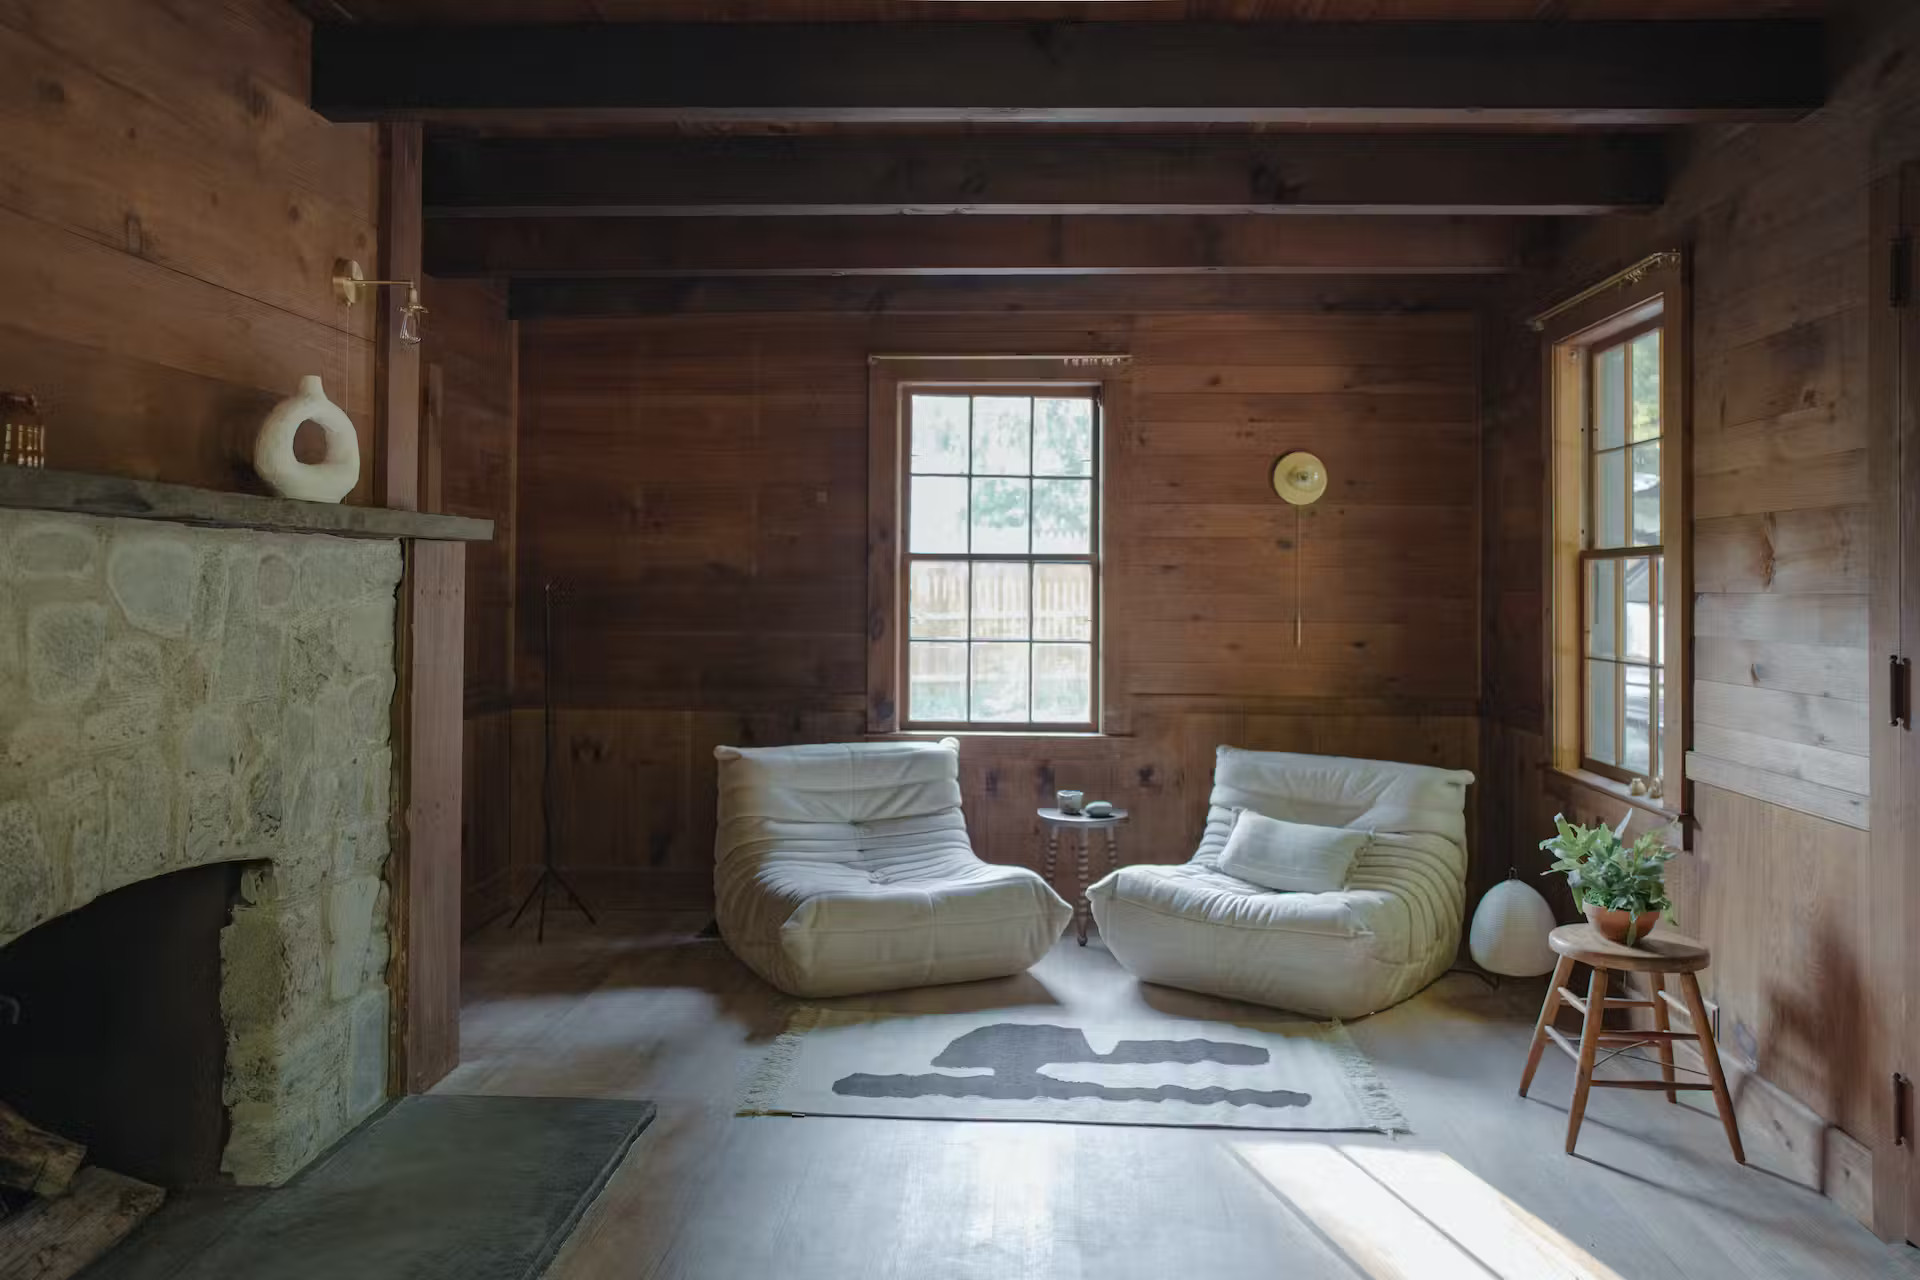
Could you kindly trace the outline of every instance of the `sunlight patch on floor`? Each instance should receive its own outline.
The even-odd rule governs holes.
[[[1231,1152],[1368,1280],[1621,1280],[1617,1273],[1443,1153],[1428,1150],[1333,1143],[1236,1142]]]

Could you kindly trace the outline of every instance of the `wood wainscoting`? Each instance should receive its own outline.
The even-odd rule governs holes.
[[[1317,710],[1289,712],[1141,711],[1129,736],[966,734],[959,749],[962,802],[975,852],[988,861],[1042,868],[1042,833],[1034,811],[1053,804],[1056,789],[1075,788],[1131,811],[1120,841],[1125,862],[1180,863],[1192,856],[1204,825],[1216,746],[1360,756],[1479,771],[1479,719],[1469,711],[1425,715],[1353,705]],[[700,908],[711,900],[716,784],[715,746],[862,740],[865,716],[859,711],[778,714],[567,708],[556,713],[556,827],[561,862],[595,907]],[[524,872],[540,858],[541,711],[520,708],[512,715],[514,863]],[[1063,868],[1059,883],[1067,894],[1071,873]],[[1475,879],[1498,873],[1475,864]]]
[[[1478,325],[1472,312],[1196,314],[1056,311],[999,315],[695,315],[522,320],[513,858],[523,871],[540,858],[541,589],[559,583],[555,620],[559,861],[605,904],[700,905],[710,900],[715,745],[859,739],[866,729],[868,357],[872,354],[1131,354],[1131,427],[1108,441],[1105,678],[1126,707],[1126,736],[968,735],[961,751],[966,812],[981,855],[995,861],[1036,862],[1035,808],[1069,786],[1134,810],[1124,846],[1134,860],[1184,861],[1197,841],[1219,743],[1474,766],[1479,757]],[[1330,469],[1329,496],[1298,514],[1270,489],[1272,463],[1293,448],[1318,452]]]

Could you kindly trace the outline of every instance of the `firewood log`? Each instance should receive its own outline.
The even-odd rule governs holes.
[[[4,1103],[0,1103],[0,1185],[50,1197],[64,1194],[79,1168],[86,1151],[85,1146],[34,1125]]]
[[[76,1177],[68,1194],[56,1199],[38,1199],[0,1222],[0,1280],[70,1280],[110,1249],[159,1206],[166,1196],[162,1189],[91,1165]]]

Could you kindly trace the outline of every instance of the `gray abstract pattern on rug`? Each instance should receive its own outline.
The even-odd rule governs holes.
[[[1096,1053],[1080,1029],[1047,1024],[999,1023],[970,1030],[956,1038],[932,1060],[933,1067],[990,1069],[988,1077],[944,1074],[884,1075],[853,1073],[834,1082],[833,1091],[841,1096],[906,1098],[935,1096],[987,1098],[1001,1100],[1095,1098],[1110,1101],[1179,1102],[1277,1108],[1309,1106],[1313,1096],[1304,1092],[1210,1087],[1196,1089],[1172,1084],[1148,1088],[1113,1086],[1054,1077],[1040,1070],[1050,1064],[1189,1064],[1203,1062],[1256,1066],[1271,1060],[1265,1047],[1206,1039],[1162,1040],[1119,1040],[1110,1054]]]

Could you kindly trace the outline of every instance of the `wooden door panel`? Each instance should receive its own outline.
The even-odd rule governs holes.
[[[1869,299],[1870,387],[1869,411],[1870,495],[1869,695],[1871,932],[1877,994],[1867,1015],[1884,1021],[1890,1061],[1883,1065],[1881,1098],[1874,1103],[1874,1226],[1884,1238],[1920,1240],[1920,1169],[1915,1166],[1913,1090],[1899,1081],[1920,1077],[1920,1037],[1913,1014],[1920,1009],[1912,993],[1920,990],[1920,930],[1914,927],[1913,890],[1920,889],[1920,842],[1913,837],[1920,814],[1920,752],[1909,724],[1895,722],[1893,661],[1920,655],[1920,586],[1912,581],[1920,560],[1920,282],[1913,243],[1920,232],[1920,166],[1909,165],[1873,186],[1870,239],[1876,291]]]

